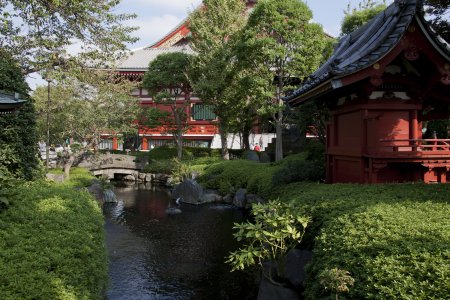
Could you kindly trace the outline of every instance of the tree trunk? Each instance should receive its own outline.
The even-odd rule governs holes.
[[[282,133],[282,125],[283,115],[283,111],[279,111],[276,116],[275,122],[276,130],[276,142],[275,157],[275,161],[279,161],[279,160],[283,159],[283,152]]]
[[[182,135],[178,135],[177,138],[176,145],[177,143],[177,157],[181,162],[182,156],[182,147],[183,149],[182,140]]]
[[[251,150],[253,150],[250,147],[250,139],[249,141],[250,135],[250,129],[246,128],[248,127],[246,126],[243,127],[243,131],[242,133],[244,149]]]
[[[222,157],[224,160],[228,160],[230,159],[227,145],[228,145],[227,136],[227,132],[225,132],[224,127],[221,120],[219,120],[219,132],[221,140],[221,151]]]
[[[64,176],[65,180],[68,180],[70,177],[70,170],[75,160],[75,156],[73,154],[69,154],[69,158],[65,161],[63,168],[64,172]]]

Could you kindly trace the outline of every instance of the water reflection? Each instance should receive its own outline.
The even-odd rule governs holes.
[[[226,205],[193,206],[185,204],[181,204],[182,215],[166,215],[166,208],[170,205],[174,205],[167,190],[151,188],[144,186],[116,187],[117,198],[121,201],[117,204],[106,204],[104,208],[110,264],[110,288],[108,292],[108,299],[243,299],[248,293],[248,277],[241,273],[230,273],[228,266],[223,263],[225,256],[237,246],[232,237],[232,223],[244,220],[242,213]]]

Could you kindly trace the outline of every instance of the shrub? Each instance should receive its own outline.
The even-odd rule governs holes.
[[[290,155],[283,160],[276,163],[281,167],[274,173],[273,180],[273,185],[278,186],[287,184],[295,182],[306,181],[323,181],[325,176],[325,167],[316,161],[305,160],[309,157],[309,152],[294,155]]]
[[[311,216],[313,220],[308,233],[316,238],[313,245],[314,260],[308,271],[309,280],[306,287],[305,295],[307,299],[320,299],[328,294],[320,283],[320,273],[335,268],[347,270],[355,280],[354,287],[350,288],[347,299],[446,299],[450,293],[450,251],[448,247],[450,243],[450,201],[448,197],[450,190],[450,185],[400,184],[391,184],[367,186],[344,184],[330,185],[299,183],[282,187],[278,192],[284,201],[290,201]]]
[[[235,224],[234,228],[237,232],[233,235],[237,240],[245,243],[243,247],[234,252],[229,255],[227,261],[232,267],[232,271],[237,270],[242,270],[257,263],[262,270],[264,261],[272,261],[277,262],[278,270],[278,274],[263,274],[270,279],[275,279],[284,275],[284,259],[287,252],[301,242],[310,218],[302,216],[296,208],[290,205],[276,201],[272,201],[265,204],[254,204],[252,211],[255,223],[246,222],[239,224]]]
[[[241,160],[235,160],[231,161],[224,161],[210,166],[205,169],[203,176],[199,178],[199,181],[205,188],[218,189],[221,194],[235,193],[240,188],[248,188],[249,192],[259,194],[257,195],[266,196],[272,187],[271,180],[274,168],[269,168],[271,164],[263,164],[251,161]]]
[[[171,174],[175,167],[175,165],[172,159],[161,159],[157,160],[152,160],[144,167],[143,172],[145,173],[166,174]]]
[[[41,181],[16,186],[10,208],[0,213],[0,299],[99,299],[103,297],[107,281],[107,260],[102,213],[97,203],[87,191],[73,189],[74,183],[60,185]]]

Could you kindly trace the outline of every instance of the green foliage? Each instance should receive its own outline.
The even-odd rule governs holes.
[[[19,110],[14,113],[6,115],[0,115],[0,167],[4,167],[15,177],[28,180],[32,180],[38,178],[42,175],[37,154],[37,139],[34,103],[29,99]],[[0,49],[0,91],[4,91],[14,93],[16,92],[21,94],[21,98],[28,99],[28,87],[22,74],[16,62],[4,51]]]
[[[101,299],[106,288],[107,278],[107,259],[103,226],[103,218],[101,210],[97,203],[87,191],[74,189],[76,182],[60,185],[39,181],[15,186],[9,209],[1,212],[0,225],[0,299]]]
[[[244,1],[240,0],[204,0],[203,4],[208,9],[200,9],[193,11],[189,17],[189,28],[192,33],[191,44],[193,49],[197,54],[192,60],[189,75],[190,80],[196,95],[212,108],[214,114],[218,116],[220,134],[224,140],[228,132],[240,130],[234,127],[238,121],[242,125],[254,116],[250,112],[251,103],[246,96],[249,89],[239,75],[241,65],[236,56],[236,43],[241,40],[241,33],[246,21]],[[229,158],[225,141],[222,150],[222,158]]]
[[[273,177],[273,185],[276,186],[283,185],[295,182],[308,181],[319,182],[324,180],[325,176],[325,170],[324,166],[314,161],[302,160],[292,160],[287,162],[280,168],[275,173]]]
[[[276,201],[272,201],[265,204],[255,204],[252,208],[252,214],[254,218],[254,223],[248,222],[234,225],[234,230],[238,231],[233,236],[238,240],[244,243],[243,247],[230,254],[226,262],[232,266],[232,271],[237,270],[242,270],[250,266],[257,264],[262,268],[263,261],[273,261],[280,262],[277,266],[282,267],[282,262],[287,252],[301,242],[307,226],[310,221],[308,217],[302,216],[300,211],[293,206]],[[276,274],[265,274],[270,278],[274,278]],[[283,274],[281,269],[278,275]]]
[[[285,107],[282,99],[291,88],[292,79],[295,78],[301,81],[317,69],[323,60],[326,44],[326,39],[321,26],[312,21],[312,12],[304,2],[295,0],[268,0],[258,2],[254,10],[250,15],[240,47],[240,56],[244,66],[249,66],[245,74],[247,86],[252,88],[253,94],[257,95],[256,99],[260,101],[257,107],[258,113],[262,115],[270,115],[274,121],[276,127],[277,141],[275,155],[276,162],[283,158],[283,153],[281,136],[284,119],[283,111]]]
[[[364,186],[360,185],[340,184],[332,185],[298,183],[282,187],[276,192],[283,200],[291,203],[311,215],[313,220],[305,240],[315,237],[313,245],[314,260],[308,272],[309,279],[306,289],[306,299],[320,299],[326,295],[320,282],[320,275],[323,271],[335,268],[348,270],[356,282],[345,298],[352,299],[445,299],[450,293],[450,253],[448,249],[450,242],[450,202],[448,197],[450,185],[400,184],[368,185]]]
[[[177,102],[177,98],[190,92],[190,83],[187,76],[190,62],[190,55],[180,52],[174,52],[172,53],[160,54],[157,58],[151,61],[143,79],[142,86],[147,89],[155,102],[164,105],[170,109],[170,114],[165,116],[161,116],[162,120],[162,126],[165,132],[172,135],[177,147],[177,155],[178,159],[182,159],[182,153],[183,143],[182,145],[183,134],[189,129],[188,118],[186,111],[190,106],[189,98],[181,102]]]
[[[351,9],[349,3],[349,6],[345,12],[345,16],[343,22],[342,20],[341,29],[342,35],[348,34],[352,32],[368,22],[372,19],[379,13],[386,8],[385,0],[382,4],[378,4],[372,0],[363,0],[359,5],[359,9],[355,8]]]
[[[144,173],[163,174],[171,174],[175,167],[173,160],[174,159],[159,159],[157,160],[150,160],[148,165],[145,166],[143,170]]]
[[[2,167],[0,167],[0,214],[2,210],[7,208],[10,204],[10,200],[14,193],[13,189],[15,185],[19,184],[19,182],[13,178],[6,168]]]
[[[428,16],[428,20],[431,24],[438,34],[448,42],[450,42],[450,21],[449,17],[450,11],[450,0],[425,0],[425,11]]]
[[[203,175],[199,178],[199,182],[206,188],[217,189],[224,195],[235,192],[240,188],[247,188],[249,192],[257,194],[263,197],[267,196],[270,192],[272,187],[272,179],[274,168],[269,168],[270,164],[265,164],[244,160],[233,160],[231,161],[223,161],[212,165],[206,168]]]
[[[136,15],[124,14],[116,14],[115,11],[120,1],[116,0],[70,0],[64,1],[42,0],[30,0],[26,1],[14,0],[0,1],[0,48],[12,53],[16,58],[20,59],[25,72],[29,73],[56,65],[64,66],[75,58],[67,54],[67,47],[76,40],[82,42],[85,59],[90,63],[89,68],[94,63],[107,60],[115,61],[126,49],[126,43],[134,42],[138,39],[129,36],[136,28],[123,25],[125,21],[132,19]]]
[[[220,154],[217,149],[213,149],[200,147],[183,147],[183,160],[191,160],[195,158],[203,158],[201,157],[208,158],[208,157],[219,158]],[[150,160],[169,159],[177,157],[177,149],[173,147],[167,146],[160,146],[162,147],[157,147],[153,149],[148,152],[148,156]]]

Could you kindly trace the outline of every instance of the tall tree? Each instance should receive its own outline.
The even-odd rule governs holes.
[[[247,77],[262,102],[258,110],[260,114],[270,114],[275,124],[276,132],[276,147],[275,160],[283,159],[282,137],[284,104],[283,99],[287,90],[292,87],[293,79],[302,80],[316,70],[323,58],[325,43],[325,36],[321,26],[312,22],[312,13],[305,3],[295,0],[264,0],[258,2],[247,23],[242,44],[240,50],[241,60],[249,72]]]
[[[341,25],[341,34],[344,35],[348,34],[365,24],[375,17],[375,16],[386,8],[385,0],[381,3],[371,0],[364,0],[360,2],[357,8],[351,8],[350,3],[347,8],[344,12],[345,15]]]
[[[189,66],[190,56],[187,54],[179,52],[160,54],[155,60],[150,62],[148,70],[145,74],[142,84],[144,88],[148,89],[150,94],[155,102],[167,107],[171,113],[165,120],[163,126],[166,132],[173,136],[177,149],[177,155],[180,160],[182,158],[183,136],[189,127],[187,117],[187,111],[190,106],[190,101],[189,97],[180,99],[180,97],[190,94],[191,90],[187,74]]]
[[[67,57],[64,51],[66,47],[77,41],[81,44],[84,55],[77,58],[84,58],[90,61],[102,62],[117,58],[125,48],[125,43],[133,42],[137,39],[130,36],[135,28],[124,26],[123,22],[136,16],[128,14],[115,14],[114,11],[121,0],[67,0],[63,1],[47,0],[2,0],[0,4],[0,48],[4,49],[20,60],[23,72],[28,73],[62,63]]]
[[[450,43],[450,0],[425,0],[425,11],[428,16],[428,20],[439,35],[443,37],[446,41]]]
[[[47,114],[51,114],[50,131],[53,140],[63,141],[70,137],[81,144],[77,147],[72,147],[72,152],[64,151],[64,170],[67,179],[71,167],[77,161],[91,148],[97,149],[101,134],[119,135],[124,132],[128,132],[133,128],[137,128],[136,120],[140,110],[139,100],[129,95],[135,84],[118,76],[114,72],[88,69],[79,69],[71,74],[54,72],[48,76],[54,79],[52,83],[50,107],[48,101],[47,87],[38,87],[32,96],[36,102],[39,123],[46,123]],[[47,125],[40,125],[41,130]],[[85,140],[86,146],[81,145]],[[46,134],[41,131],[41,135]]]
[[[204,7],[193,12],[189,17],[189,24],[192,35],[192,47],[197,54],[193,60],[190,75],[190,79],[195,93],[201,98],[203,102],[211,106],[214,112],[218,117],[218,124],[222,147],[222,158],[229,159],[227,135],[230,131],[231,118],[235,117],[232,102],[236,101],[232,91],[236,89],[236,70],[238,63],[235,57],[234,49],[246,21],[244,0],[203,0]]]
[[[40,176],[39,162],[37,154],[37,147],[38,138],[36,130],[36,121],[34,104],[28,95],[29,88],[24,79],[17,61],[12,58],[11,55],[2,49],[0,49],[0,91],[8,93],[19,93],[21,98],[28,100],[24,105],[14,113],[6,115],[0,115],[0,169],[5,169],[15,177],[28,180],[32,180]]]

